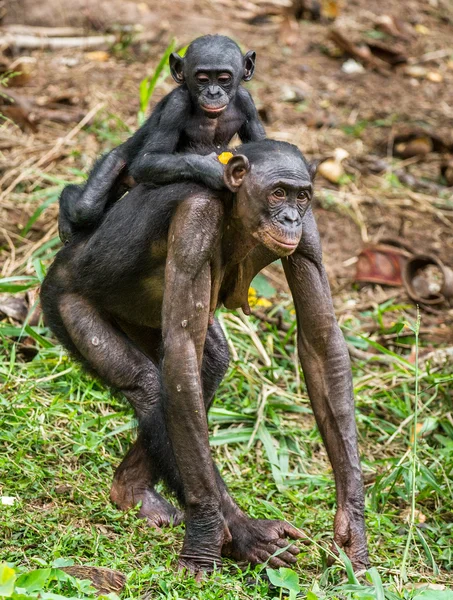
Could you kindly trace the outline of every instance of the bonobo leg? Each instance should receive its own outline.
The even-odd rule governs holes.
[[[48,307],[52,313],[53,327],[63,337],[65,329],[80,354],[100,376],[103,380],[122,392],[133,406],[139,421],[139,442],[135,444],[126,457],[123,472],[116,477],[124,484],[112,492],[113,500],[126,508],[134,506],[138,501],[142,502],[141,515],[147,518],[152,525],[159,527],[169,524],[181,522],[182,514],[153,489],[153,483],[161,477],[160,471],[161,465],[174,464],[171,447],[166,440],[165,426],[161,403],[161,385],[158,367],[130,341],[123,333],[102,317],[98,311],[86,300],[74,294],[65,294],[59,298],[58,307]],[[59,314],[63,323],[54,323]],[[150,460],[144,460],[145,452],[150,456]],[[130,491],[129,495],[124,492],[125,488]]]
[[[129,510],[141,503],[140,509],[138,513],[138,518],[146,518],[150,526],[159,529],[163,527],[179,525],[183,520],[183,513],[174,506],[155,490],[155,486],[160,478],[159,472],[156,468],[151,457],[147,451],[145,439],[140,434],[121,463],[116,470],[110,492],[110,498],[115,505],[122,510]]]
[[[59,237],[66,244],[70,242],[78,230],[95,226],[100,220],[108,204],[120,198],[128,188],[126,168],[126,144],[123,144],[98,160],[91,172],[86,183],[82,185],[69,185],[64,188],[59,199],[60,210],[59,217]]]
[[[144,438],[140,435],[117,469],[115,474],[110,493],[111,501],[122,510],[129,510],[141,502],[141,506],[138,516],[147,519],[151,526],[160,527],[180,524],[183,517],[182,513],[165,500],[154,488],[159,479],[159,474],[149,454],[146,450]],[[228,346],[219,323],[215,322],[208,330],[205,344],[202,369],[202,382],[204,399],[206,410],[210,407],[216,391],[227,370],[229,359]],[[154,362],[158,362],[159,358],[157,350],[159,343],[154,343],[155,349],[153,353]],[[147,343],[146,353],[150,355],[150,347]]]

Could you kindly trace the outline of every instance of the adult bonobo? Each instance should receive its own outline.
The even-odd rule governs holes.
[[[244,145],[225,167],[223,176],[228,192],[214,192],[196,183],[173,184],[154,190],[140,184],[110,210],[97,230],[60,250],[42,286],[41,299],[46,320],[63,344],[107,383],[122,391],[132,405],[138,418],[139,438],[117,471],[111,493],[114,500],[142,500],[142,514],[158,525],[169,524],[179,513],[153,489],[161,477],[176,494],[185,508],[186,533],[179,564],[194,571],[209,570],[221,564],[221,555],[253,563],[264,562],[279,549],[288,545],[286,538],[298,539],[299,531],[283,521],[249,519],[233,501],[211,458],[206,414],[229,362],[225,337],[210,313],[219,303],[229,308],[247,307],[248,288],[254,276],[265,266],[281,257],[296,306],[299,354],[314,412],[334,470],[338,505],[334,527],[334,540],[345,549],[357,569],[368,563],[363,514],[364,502],[356,435],[350,365],[343,337],[334,316],[328,283],[322,261],[320,242],[310,203],[313,191],[313,171],[294,145],[267,140]],[[281,567],[293,563],[298,550],[292,545],[269,564]]]
[[[195,39],[189,46],[184,59],[174,52],[170,57],[170,67],[173,78],[180,85],[161,100],[143,126],[127,141],[100,159],[94,167],[86,184],[80,186],[70,185],[64,189],[60,199],[59,229],[62,240],[67,242],[78,230],[95,227],[107,208],[125,192],[131,183],[131,177],[137,182],[163,184],[186,180],[201,182],[213,189],[223,189],[223,169],[214,150],[227,145],[236,133],[245,142],[265,139],[265,132],[250,94],[240,84],[251,79],[255,68],[256,52],[250,51],[243,55],[238,45],[227,36],[209,35]]]

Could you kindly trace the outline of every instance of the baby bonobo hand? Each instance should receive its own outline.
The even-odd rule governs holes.
[[[224,170],[224,166],[218,159],[218,155],[214,152],[204,157],[203,156],[204,177],[203,176],[204,182],[208,187],[216,190],[220,190],[225,188],[223,176]]]

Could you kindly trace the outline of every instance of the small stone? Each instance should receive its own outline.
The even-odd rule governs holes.
[[[97,346],[99,345],[100,341],[98,337],[96,336],[94,336],[91,341],[92,345],[96,347]]]
[[[342,66],[342,71],[346,73],[347,74],[361,74],[365,72],[365,69],[362,64],[351,58],[345,61]]]
[[[432,71],[428,73],[426,77],[429,81],[437,83],[439,83],[443,81],[443,77],[441,73],[436,71]]]
[[[181,322],[181,326],[184,328],[186,328],[188,323],[189,322],[185,319]]]

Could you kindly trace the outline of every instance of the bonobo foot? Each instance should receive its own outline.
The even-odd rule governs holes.
[[[141,506],[137,516],[140,518],[146,518],[150,526],[159,529],[163,527],[179,525],[183,520],[183,513],[162,497],[156,490],[151,487],[135,487],[131,486],[127,488],[123,487],[116,481],[114,481],[111,488],[110,495],[112,502],[119,508],[125,511],[135,507],[141,501]]]
[[[233,558],[238,561],[244,561],[253,565],[269,561],[269,565],[275,568],[291,566],[296,562],[299,550],[295,545],[291,545],[277,556],[272,556],[278,551],[288,546],[288,538],[295,540],[305,538],[304,534],[287,522],[276,520],[252,519],[241,513],[228,520],[228,525],[232,538],[230,542],[225,543],[222,549],[222,555]]]
[[[210,573],[217,569],[221,569],[222,564],[221,555],[221,550],[223,545],[231,541],[231,536],[221,513],[207,509],[205,512],[198,512],[197,516],[190,515],[190,511],[188,511],[186,523],[186,533],[178,564],[179,570],[186,570],[195,575],[197,579],[204,573]]]
[[[362,509],[343,507],[345,508],[338,508],[334,520],[334,542],[345,551],[351,562],[355,571],[359,571],[369,567],[369,561],[367,547],[364,518]],[[332,547],[333,552],[337,553],[336,548]],[[328,562],[332,564],[333,560]]]

